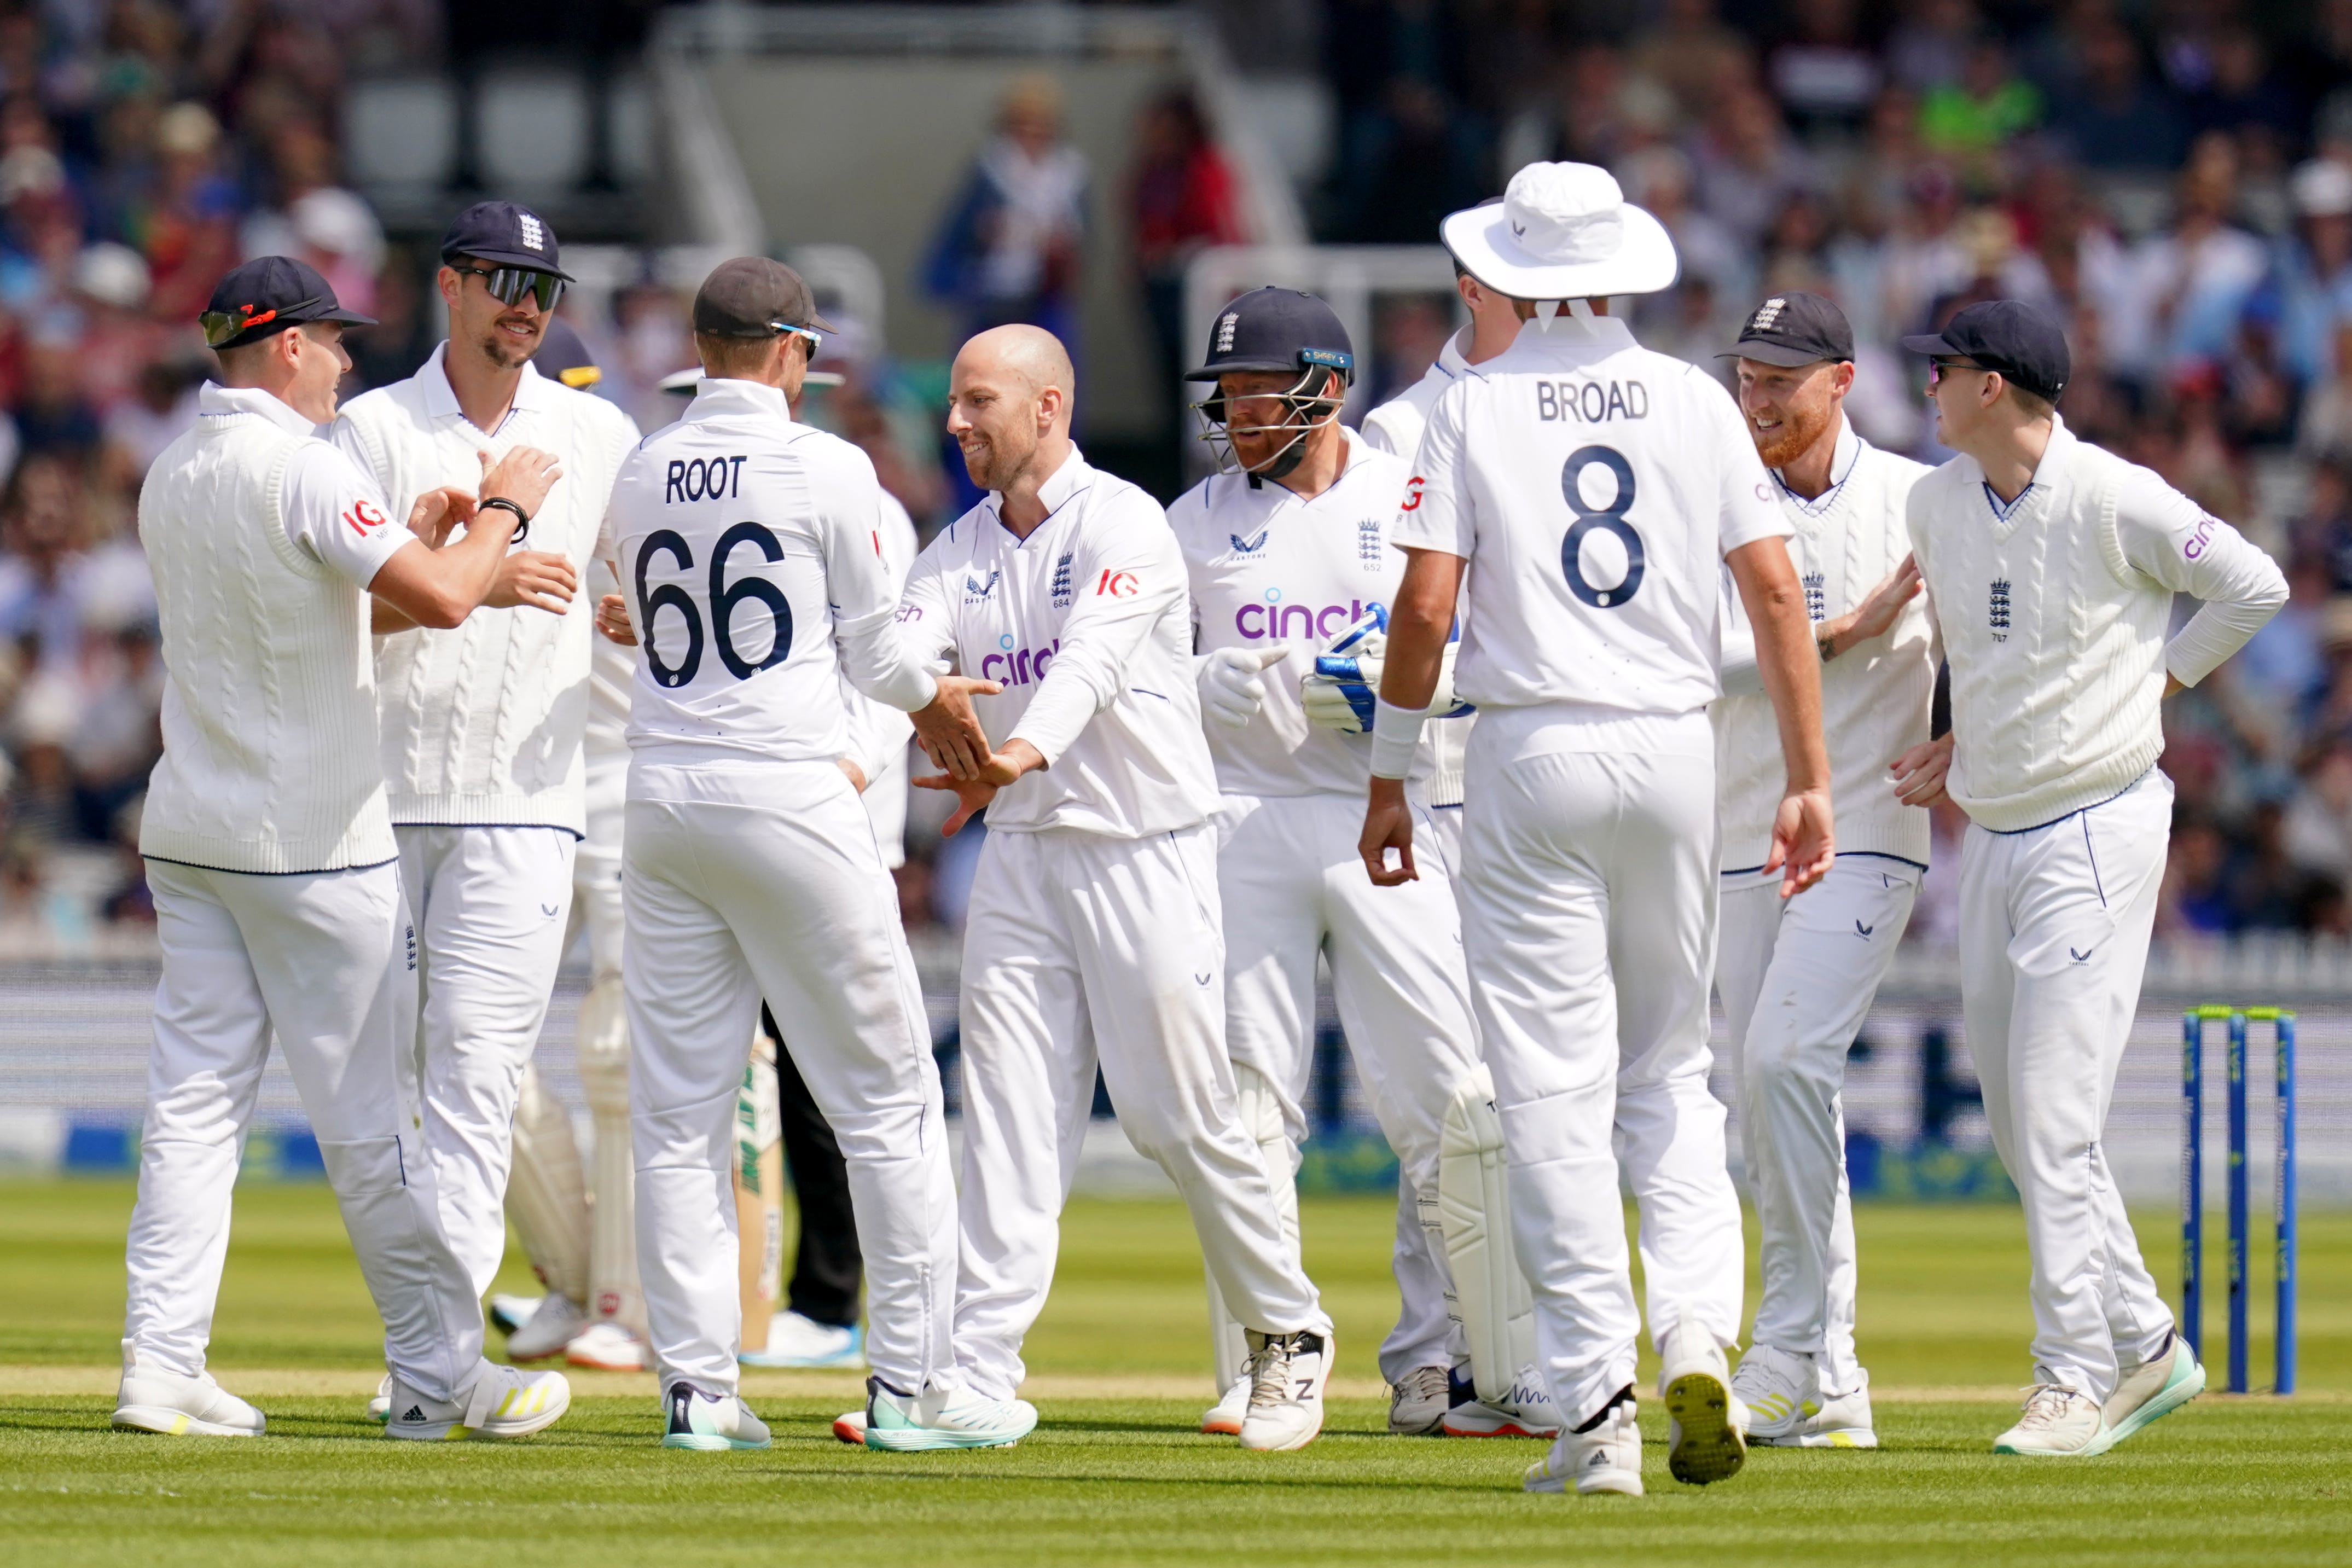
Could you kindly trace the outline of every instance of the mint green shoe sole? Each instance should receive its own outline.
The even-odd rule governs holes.
[[[2206,1386],[2206,1373],[2201,1364],[2190,1359],[2188,1373],[2177,1377],[2117,1425],[2106,1432],[2095,1451],[2104,1451],[2127,1439],[2152,1423],[2173,1412],[2203,1392]]]
[[[865,1435],[865,1447],[889,1451],[921,1451],[1013,1446],[1035,1427],[1034,1419],[1025,1426],[994,1432],[968,1432],[944,1428],[919,1427],[878,1427],[869,1425]]]
[[[693,1434],[666,1434],[661,1440],[661,1446],[669,1448],[706,1452],[719,1452],[732,1450],[767,1450],[771,1446],[770,1439],[739,1440],[715,1435]]]

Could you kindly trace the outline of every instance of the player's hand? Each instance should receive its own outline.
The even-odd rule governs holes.
[[[414,503],[406,523],[411,531],[434,550],[441,549],[455,528],[470,522],[474,515],[476,500],[473,494],[457,487],[443,487],[422,493]]]
[[[568,560],[557,553],[515,550],[502,558],[483,605],[496,609],[527,606],[559,615],[565,612],[577,588],[577,574]]]
[[[637,638],[631,622],[625,599],[619,594],[608,594],[600,598],[595,616],[595,624],[598,631],[609,640],[621,647],[633,647],[637,645]]]
[[[1928,741],[1907,750],[1893,763],[1890,772],[1898,798],[1904,805],[1926,807],[1948,801],[1946,786],[1953,752],[1953,738],[1948,734],[1939,739]]]
[[[937,690],[931,702],[909,715],[925,753],[951,778],[961,780],[977,779],[992,749],[971,705],[972,695],[996,695],[1003,689],[1000,683],[950,675],[937,677]]]
[[[1410,807],[1405,799],[1402,781],[1373,777],[1370,782],[1367,813],[1359,845],[1360,854],[1375,886],[1392,887],[1418,879],[1412,850],[1412,824]],[[1395,868],[1388,865],[1389,850],[1397,850],[1400,863]]]
[[[1829,793],[1825,788],[1790,792],[1783,799],[1775,816],[1770,853],[1762,869],[1768,873],[1777,869],[1782,871],[1781,898],[1790,898],[1817,884],[1834,861],[1833,828]]]
[[[1905,606],[1923,590],[1923,581],[1915,555],[1907,555],[1895,570],[1874,587],[1856,608],[1833,622],[1832,637],[1842,651],[1858,643],[1883,636],[1892,628]]]
[[[835,764],[851,784],[854,790],[861,795],[866,791],[868,782],[860,765],[848,756],[835,758]]]
[[[487,450],[478,454],[484,471],[480,493],[483,498],[502,497],[520,506],[525,512],[536,516],[556,481],[562,476],[559,461],[554,455],[537,448],[517,446],[494,462]]]
[[[1276,643],[1255,649],[1228,647],[1213,650],[1201,659],[1196,677],[1204,713],[1221,726],[1235,730],[1245,729],[1261,707],[1266,693],[1262,673],[1286,657],[1289,650],[1286,644]]]
[[[971,816],[985,809],[1001,786],[978,779],[957,779],[945,774],[915,776],[910,782],[918,788],[952,792],[957,796],[957,806],[940,828],[943,837],[953,837]]]

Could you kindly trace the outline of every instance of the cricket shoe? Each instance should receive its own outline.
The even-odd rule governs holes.
[[[1732,1393],[1727,1356],[1712,1337],[1692,1325],[1679,1322],[1663,1337],[1659,1389],[1669,1415],[1668,1457],[1670,1475],[1685,1484],[1706,1485],[1731,1478],[1746,1461],[1745,1413]]]
[[[499,1292],[489,1297],[486,1316],[488,1322],[504,1335],[511,1335],[522,1329],[547,1298],[543,1296],[527,1296]]]
[[[863,1441],[866,1447],[895,1452],[1013,1446],[1036,1427],[1037,1414],[1033,1405],[1019,1399],[992,1400],[982,1397],[959,1385],[929,1387],[920,1395],[902,1393],[870,1376]]]
[[[2103,1447],[2111,1447],[2197,1396],[2206,1386],[2205,1372],[2184,1340],[2175,1331],[2156,1358],[2134,1367],[2123,1368],[2115,1393],[2103,1407],[2102,1415],[2107,1430]]]
[[[1256,1451],[1287,1451],[1304,1447],[1319,1433],[1324,1418],[1324,1393],[1333,1357],[1329,1335],[1305,1331],[1276,1335],[1248,1331],[1250,1394],[1239,1437],[1242,1447]]]
[[[774,1312],[771,1320],[766,1346],[761,1350],[741,1352],[738,1358],[741,1365],[768,1368],[806,1368],[861,1370],[867,1366],[863,1352],[863,1331],[860,1325],[839,1326],[818,1322],[793,1310]]]
[[[1549,1440],[1559,1436],[1562,1422],[1537,1368],[1532,1365],[1523,1368],[1500,1402],[1479,1401],[1471,1380],[1460,1368],[1450,1373],[1449,1407],[1441,1423],[1444,1436],[1461,1437],[1529,1437]]]
[[[522,1363],[554,1358],[564,1353],[568,1346],[592,1321],[578,1305],[561,1294],[550,1293],[508,1339],[505,1351],[512,1362]]]
[[[1732,1379],[1732,1394],[1748,1414],[1746,1434],[1748,1444],[1776,1447],[1874,1448],[1876,1444],[1866,1384],[1846,1394],[1824,1398],[1820,1388],[1816,1357],[1757,1344],[1743,1358]]]
[[[568,1410],[571,1395],[568,1380],[559,1372],[532,1373],[484,1362],[480,1363],[476,1376],[451,1400],[437,1400],[422,1395],[394,1376],[390,1392],[394,1414],[385,1427],[386,1436],[412,1440],[509,1440],[530,1436],[554,1424]]]
[[[646,1370],[653,1364],[648,1348],[641,1336],[614,1319],[600,1319],[589,1324],[564,1347],[564,1358],[569,1364],[585,1368],[622,1372]]]
[[[265,1416],[248,1403],[219,1387],[208,1372],[188,1376],[141,1363],[131,1340],[122,1341],[122,1370],[112,1426],[168,1436],[257,1436],[266,1429]]]
[[[1392,1435],[1406,1436],[1437,1435],[1453,1403],[1449,1368],[1433,1364],[1412,1368],[1392,1387],[1387,1430]],[[1245,1403],[1246,1383],[1236,1385],[1244,1390]],[[1203,1431],[1212,1430],[1204,1419]],[[1238,1432],[1238,1424],[1229,1430]]]
[[[1637,1405],[1631,1386],[1622,1390],[1585,1429],[1561,1432],[1544,1459],[1528,1468],[1523,1477],[1523,1489],[1535,1493],[1564,1493],[1572,1486],[1579,1494],[1610,1493],[1640,1498],[1644,1490],[1641,1478],[1642,1438],[1636,1419]]]
[[[1994,1440],[1994,1453],[2046,1457],[2090,1457],[2105,1450],[2112,1442],[2099,1403],[2086,1393],[2052,1384],[2032,1385],[2019,1422]]]
[[[713,1398],[685,1384],[672,1385],[667,1398],[668,1419],[661,1447],[700,1451],[765,1450],[771,1447],[770,1429],[755,1416],[740,1397],[732,1394]]]
[[[1216,1404],[1203,1414],[1199,1429],[1205,1435],[1240,1436],[1246,1416],[1252,1383],[1245,1373],[1228,1387]]]
[[[845,1413],[835,1418],[832,1424],[832,1433],[838,1441],[854,1446],[864,1446],[868,1415],[865,1408],[861,1407]]]

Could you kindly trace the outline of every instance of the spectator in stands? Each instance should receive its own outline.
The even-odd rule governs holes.
[[[2081,78],[2064,96],[2056,99],[2052,125],[2076,161],[2099,170],[2164,170],[2178,167],[2185,153],[2189,136],[2188,121],[2169,97],[2145,75],[2138,43],[2118,24],[2110,19],[2085,22],[2078,37]]]
[[[1088,175],[1085,157],[1063,139],[1061,90],[1051,78],[1040,75],[1017,79],[1002,100],[995,135],[982,150],[953,200],[930,247],[923,275],[929,292],[959,309],[966,334],[1016,321],[1040,326],[1074,347]]]
[[[1998,34],[1986,32],[1972,41],[1958,77],[1927,88],[1919,102],[1921,142],[1932,152],[1979,161],[2038,125],[2043,114],[2043,101],[2040,91],[2013,69],[2008,50]]]
[[[2101,302],[2109,327],[2108,352],[2118,367],[2145,378],[2167,376],[2194,363],[2218,363],[2229,351],[2239,315],[2269,270],[2270,258],[2263,243],[2234,222],[2240,172],[2234,147],[2226,137],[2210,133],[2198,141],[2191,160],[2176,183],[2176,210],[2169,227],[2136,246],[2116,296]]]
[[[1183,326],[1184,271],[1194,256],[1209,247],[1239,243],[1244,236],[1233,174],[1208,134],[1197,102],[1189,91],[1176,89],[1155,100],[1145,109],[1138,126],[1138,156],[1129,188],[1129,210],[1137,266],[1154,335],[1161,383],[1172,391],[1186,363]]]
[[[1855,0],[1793,0],[1791,36],[1770,51],[1764,72],[1769,85],[1791,120],[1803,127],[1838,128],[1857,125],[1867,116],[1885,79],[1885,70],[1878,58],[1864,45],[1859,29],[1859,7]]]

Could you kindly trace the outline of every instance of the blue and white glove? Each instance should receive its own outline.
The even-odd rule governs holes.
[[[1376,699],[1384,666],[1387,616],[1383,607],[1376,605],[1341,632],[1317,659],[1314,671],[1301,679],[1301,696],[1306,714],[1311,722],[1346,734],[1368,733],[1372,727]],[[1427,712],[1431,718],[1449,718],[1472,713],[1475,708],[1455,699],[1453,672],[1458,646],[1458,624],[1443,651],[1435,691]]]

